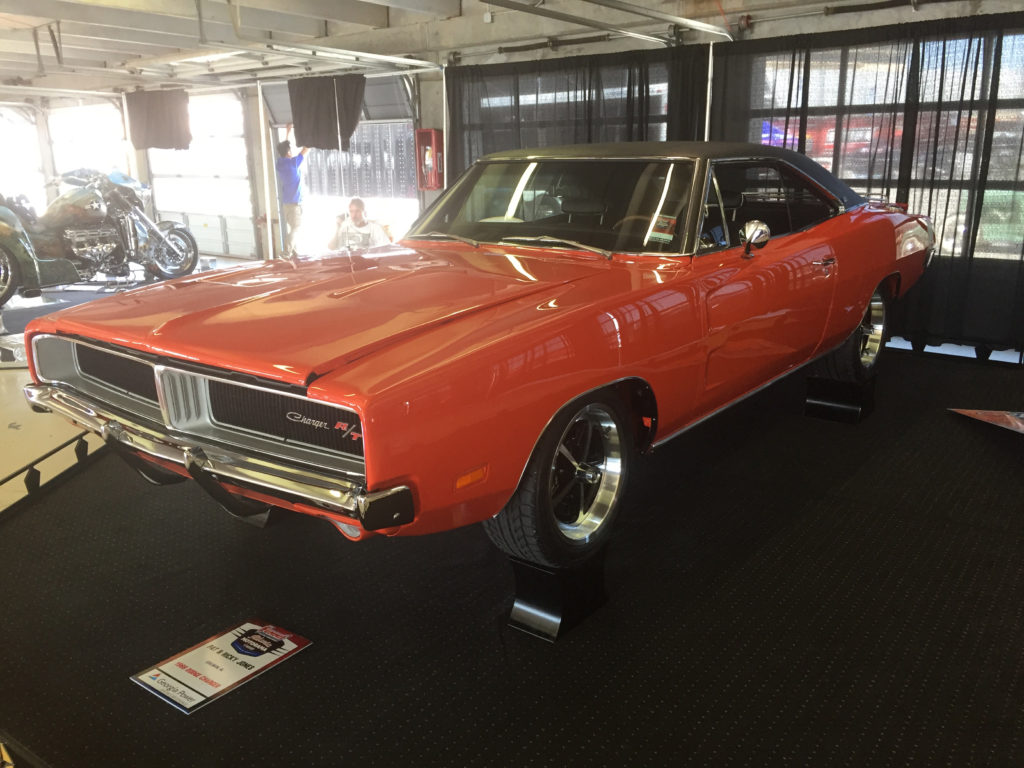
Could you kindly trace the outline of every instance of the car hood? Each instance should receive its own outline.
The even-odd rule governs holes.
[[[392,247],[362,256],[268,262],[163,283],[72,308],[51,316],[47,325],[56,332],[81,336],[300,385],[426,329],[571,282],[609,269],[609,263],[600,256],[546,252],[542,257],[537,249],[470,248],[462,243],[425,248]]]

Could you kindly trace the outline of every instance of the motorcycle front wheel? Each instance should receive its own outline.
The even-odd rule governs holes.
[[[21,281],[19,264],[14,256],[7,249],[0,246],[0,307],[4,306],[8,300],[12,297],[19,287]]]
[[[199,258],[197,243],[192,234],[185,227],[174,227],[163,232],[168,241],[174,244],[176,251],[163,242],[154,243],[151,258],[145,266],[149,272],[159,279],[170,279],[187,275],[193,272],[198,264]]]

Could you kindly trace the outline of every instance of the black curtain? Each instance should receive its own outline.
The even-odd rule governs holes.
[[[139,150],[151,148],[174,149],[188,149],[191,141],[188,107],[189,99],[186,90],[144,91],[129,92],[125,94],[132,145]]]
[[[341,149],[347,153],[350,149],[350,140],[357,126],[362,115],[365,87],[365,76],[360,74],[350,74],[334,77],[337,107],[338,130],[341,143]]]
[[[901,306],[894,330],[919,345],[947,342],[973,344],[982,355],[990,349],[1024,347],[1024,13],[1017,13],[716,45],[711,138],[759,142],[789,147],[816,159],[862,194],[907,203],[911,211],[928,214],[936,226],[938,255],[922,282]]]
[[[356,74],[347,75],[299,78],[288,81],[288,86],[295,140],[298,146],[322,149],[340,149],[349,151],[351,137],[361,118],[365,86],[365,76]]]
[[[446,74],[449,121],[449,168],[456,174],[484,154],[508,149],[610,141],[631,141],[699,138],[703,137],[708,54],[707,45],[495,65],[449,67]]]

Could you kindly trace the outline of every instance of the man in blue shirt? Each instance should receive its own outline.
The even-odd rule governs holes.
[[[295,242],[296,234],[301,225],[303,195],[302,190],[300,167],[308,150],[305,146],[300,148],[297,156],[292,154],[290,141],[285,140],[276,145],[279,156],[276,162],[279,192],[284,216],[288,229],[284,246],[284,257],[295,256]]]

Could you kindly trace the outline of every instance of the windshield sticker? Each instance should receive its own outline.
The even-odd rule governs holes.
[[[663,215],[658,215],[655,220],[653,227],[649,235],[649,240],[653,240],[661,242],[668,242],[672,240],[674,236],[676,227],[676,219],[672,217]]]

